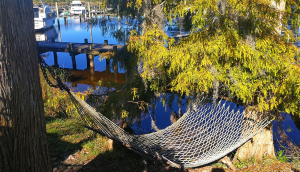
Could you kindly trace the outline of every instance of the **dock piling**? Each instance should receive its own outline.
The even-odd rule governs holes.
[[[59,18],[59,14],[57,1],[56,3],[55,1],[56,9],[57,18]]]
[[[58,60],[57,52],[53,52],[54,54],[54,65],[57,67],[59,67]]]
[[[88,68],[92,67],[90,65],[90,61],[89,54],[86,54],[87,65],[87,69]],[[85,45],[86,44],[88,44],[88,40],[86,37],[84,40]]]
[[[87,55],[89,56],[90,63],[88,64],[90,64],[90,68],[94,68],[94,56],[91,54]],[[92,44],[91,43],[88,47],[90,52],[92,49]]]
[[[89,16],[89,21],[91,18],[91,13],[90,2],[88,2],[88,6]]]
[[[60,28],[59,14],[58,5],[56,1],[55,5],[56,3],[56,8],[57,20],[58,28]]]
[[[72,61],[72,65],[73,69],[76,69],[77,68],[76,65],[77,67],[76,62],[76,57],[75,59],[76,54],[74,52],[74,45],[75,44],[71,43],[69,45],[68,43],[69,49],[69,53],[71,57]]]
[[[118,62],[117,61],[113,61],[113,68],[115,75],[118,74]],[[113,52],[116,53],[117,51],[117,46],[115,46],[117,45],[113,46]],[[115,81],[117,81],[117,78],[115,78]]]
[[[60,23],[59,18],[57,18],[57,22],[59,30],[60,30]]]
[[[55,51],[53,51],[54,57],[54,65],[57,67],[59,67],[58,61],[57,52]],[[55,38],[51,38],[51,42],[55,42]]]
[[[64,17],[64,21],[65,25],[68,25],[68,17]]]
[[[110,64],[110,59],[106,58],[106,68],[107,70]],[[108,45],[108,40],[104,40],[104,45]]]
[[[113,52],[117,52],[117,46],[115,44],[113,47]]]

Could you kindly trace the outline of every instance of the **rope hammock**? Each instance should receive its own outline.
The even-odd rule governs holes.
[[[268,117],[252,112],[247,112],[239,110],[232,110],[230,103],[222,100],[216,103],[207,103],[208,97],[194,103],[181,118],[170,126],[164,129],[154,133],[139,135],[130,135],[116,124],[97,111],[91,106],[77,96],[62,83],[59,78],[54,75],[50,68],[49,71],[57,81],[57,85],[51,85],[67,91],[82,119],[90,129],[107,136],[124,144],[125,146],[149,159],[157,161],[161,161],[177,168],[191,168],[207,164],[222,158],[242,145],[258,133],[272,121]],[[47,81],[45,69],[49,66],[40,58],[40,65]]]

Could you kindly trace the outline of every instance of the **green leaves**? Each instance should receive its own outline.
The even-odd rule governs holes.
[[[281,162],[285,163],[289,160],[283,155],[283,151],[281,149],[277,154],[277,159]]]

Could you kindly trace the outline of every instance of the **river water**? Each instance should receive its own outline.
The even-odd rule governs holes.
[[[68,42],[83,43],[85,38],[90,42],[103,44],[105,39],[110,44],[115,44],[124,45],[126,37],[129,33],[130,29],[141,29],[134,23],[130,25],[123,19],[120,23],[112,18],[98,16],[103,22],[96,21],[92,26],[87,22],[85,22],[78,17],[69,17],[66,24],[63,17],[59,18],[60,24],[60,30],[57,23],[57,20],[54,27],[44,31],[36,33],[37,40],[46,41],[51,41],[52,38],[59,42]],[[155,93],[150,93],[145,95],[145,101],[147,98],[151,105],[148,111],[140,110],[137,105],[136,105],[127,101],[132,101],[132,95],[128,93],[120,93],[120,101],[124,101],[114,104],[122,104],[122,108],[132,113],[137,112],[134,115],[130,114],[129,119],[135,134],[142,134],[152,132],[154,131],[151,126],[151,117],[155,119],[158,128],[163,129],[171,124],[170,116],[175,112],[178,114],[181,109],[184,114],[187,107],[187,99],[176,94],[168,93],[164,95]],[[70,55],[67,53],[58,53],[58,63],[60,68],[66,68],[74,75],[73,80],[69,85],[75,91],[84,91],[93,88],[98,88],[98,81],[102,79],[106,83],[110,83],[104,87],[110,87],[109,90],[114,90],[113,85],[123,85],[126,81],[126,69],[119,64],[116,71],[106,64],[108,63],[98,56],[94,56],[95,70],[93,76],[93,81],[91,81],[90,72],[87,68],[86,55],[84,54],[80,54],[76,56],[76,60],[77,66],[76,70],[72,70],[72,63]],[[287,113],[283,122],[283,127],[289,137],[296,143],[300,143],[300,118],[296,116],[292,117]],[[42,54],[48,65],[54,65],[54,58],[52,52]],[[114,120],[117,124],[121,123],[120,117]],[[116,34],[121,30],[122,34]],[[115,107],[115,109],[120,109],[120,107]],[[114,62],[110,61],[110,65]],[[170,36],[171,32],[168,33]]]

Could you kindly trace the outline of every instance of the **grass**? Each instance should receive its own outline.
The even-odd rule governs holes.
[[[108,150],[106,143],[107,138],[91,131],[83,127],[77,119],[70,116],[66,118],[46,117],[46,124],[48,140],[50,146],[50,150],[54,167],[54,171],[106,171],[122,171],[126,172],[137,171],[144,171],[145,167],[144,158],[128,149],[115,141],[113,150]],[[157,171],[156,169],[165,167],[166,166],[155,164],[152,162],[148,162],[148,164],[150,171]]]
[[[225,164],[218,162],[213,164],[212,163],[211,167],[218,168],[227,169],[228,168]]]
[[[61,154],[63,152],[66,154],[70,154],[75,152],[82,147],[82,144],[88,141],[93,137],[93,133],[84,128],[75,120],[71,118],[68,118],[64,119],[47,117],[46,120],[46,126],[48,137],[48,139],[52,156],[57,156]]]
[[[258,162],[253,159],[246,161],[241,161],[240,159],[238,163],[234,163],[235,167],[239,170],[237,171],[261,171],[265,172],[274,171],[295,171],[296,169],[299,170],[299,166],[295,165],[295,163],[291,162],[287,162],[283,161],[280,159],[276,159],[264,158],[262,161]]]
[[[71,170],[78,171],[110,171],[114,169],[117,171],[143,171],[144,167],[143,158],[131,151],[126,148],[122,145],[114,142],[114,150],[108,150],[106,144],[107,138],[98,134],[96,134],[80,125],[80,123],[71,117],[65,118],[66,119],[46,117],[47,124],[46,124],[48,139],[50,147],[50,150],[54,166],[54,171],[66,171]]]
[[[46,125],[48,141],[51,155],[53,162],[54,167],[59,168],[64,168],[64,166],[72,165],[77,168],[82,165],[86,164],[95,158],[100,154],[108,151],[106,147],[106,142],[107,138],[93,132],[84,127],[78,118],[73,115],[77,114],[68,114],[68,115],[64,117],[60,117],[46,116]]]
[[[257,163],[254,159],[246,160],[248,161],[243,161],[239,159],[239,162],[235,163],[232,164],[237,168],[240,169],[251,166],[255,166]]]
[[[106,138],[98,135],[84,127],[83,126],[79,116],[75,107],[72,103],[68,97],[67,93],[63,92],[58,89],[50,87],[45,80],[43,76],[41,76],[41,81],[44,104],[45,115],[47,135],[51,154],[54,166],[60,165],[64,164],[66,160],[69,160],[70,155],[75,156],[72,162],[67,162],[73,165],[83,164],[83,162],[88,161],[96,157],[97,155],[106,151],[105,146]]]

